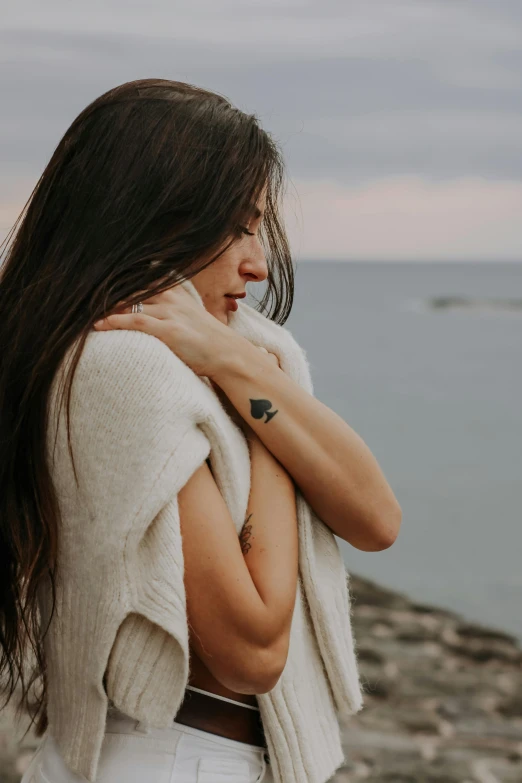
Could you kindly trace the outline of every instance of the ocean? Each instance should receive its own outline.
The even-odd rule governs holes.
[[[298,262],[294,306],[286,325],[308,354],[316,396],[341,416],[360,435],[373,452],[403,509],[401,532],[392,547],[379,553],[362,552],[339,540],[347,570],[404,592],[418,601],[454,610],[475,622],[512,633],[522,641],[522,309],[502,310],[502,301],[522,298],[522,263],[493,263]],[[487,298],[498,300],[495,309],[483,306],[432,309],[425,304],[434,297],[461,297],[470,302]]]

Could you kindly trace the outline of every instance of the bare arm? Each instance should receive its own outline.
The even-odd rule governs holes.
[[[336,413],[304,389],[247,340],[234,335],[229,339],[234,340],[233,350],[222,353],[226,358],[212,376],[212,382],[219,387],[234,407],[286,469],[309,504],[336,535],[363,551],[378,551],[389,547],[397,537],[401,522],[401,509],[375,457],[359,435]]]
[[[226,687],[238,693],[263,693],[273,689],[282,672],[288,653],[290,629],[297,588],[298,548],[295,487],[289,475],[259,439],[254,436],[250,439],[251,459],[251,489],[245,522],[239,537],[220,492],[206,462],[199,468],[178,494],[178,499],[185,566],[185,582],[191,643],[196,653],[215,677]]]
[[[400,528],[402,511],[377,461],[365,443],[343,419],[299,385],[247,339],[218,321],[196,302],[180,284],[151,299],[151,314],[112,314],[94,327],[104,329],[140,329],[159,338],[196,373],[210,378],[224,393],[234,407],[288,472],[311,507],[335,534],[362,551],[378,551],[393,545]]]
[[[260,598],[272,614],[270,634],[283,642],[286,657],[290,626],[296,595],[298,564],[298,535],[294,484],[290,476],[258,437],[254,433],[249,437],[252,469],[251,488],[246,520],[240,535],[240,542],[245,561]]]

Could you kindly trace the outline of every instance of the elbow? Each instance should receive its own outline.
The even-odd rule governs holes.
[[[347,525],[351,534],[342,537],[360,551],[371,552],[383,551],[391,547],[398,537],[402,519],[402,511],[397,502],[392,505],[388,505],[386,509],[377,511],[370,516],[366,513],[360,520],[356,528],[353,523]]]
[[[288,643],[285,650],[274,647],[268,650],[261,651],[250,673],[250,683],[254,693],[259,694],[267,693],[275,687],[281,676],[285,667],[288,653]]]
[[[289,638],[271,646],[254,650],[250,647],[247,654],[241,655],[234,664],[220,679],[225,686],[238,693],[257,695],[267,693],[275,687],[281,676],[285,667],[288,654]]]
[[[400,530],[402,519],[402,510],[399,504],[395,501],[392,505],[387,507],[385,511],[382,511],[372,525],[373,532],[371,549],[367,549],[367,551],[383,551],[391,547],[395,542],[398,536]]]

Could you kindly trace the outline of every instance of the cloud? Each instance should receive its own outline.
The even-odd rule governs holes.
[[[6,109],[0,129],[0,161],[3,172],[14,172],[18,165],[41,167],[74,117],[90,100],[117,83],[149,75],[190,81],[216,90],[247,111],[256,112],[267,129],[281,141],[294,177],[332,177],[345,184],[363,184],[376,178],[410,175],[431,179],[477,176],[499,179],[522,178],[520,147],[522,116],[522,4],[504,0],[382,0],[343,2],[228,0],[219,3],[198,0],[175,9],[158,1],[147,7],[133,0],[94,0],[85,8],[56,0],[42,4],[29,0],[22,8],[13,3],[5,12],[0,39],[4,67],[0,87],[0,100]]]
[[[121,36],[139,35],[190,43],[195,45],[220,43],[231,56],[240,56],[243,61],[271,62],[275,56],[279,61],[312,60],[325,56],[420,59],[435,57],[436,63],[443,69],[454,55],[489,57],[500,51],[519,49],[522,31],[516,24],[522,17],[519,5],[512,0],[443,0],[323,0],[246,0],[197,0],[174,7],[166,0],[145,5],[139,0],[90,0],[89,5],[72,5],[66,0],[48,0],[43,6],[39,0],[28,0],[22,5],[12,4],[2,12],[4,28],[31,29],[55,33],[114,34]]]
[[[410,207],[429,238],[427,254],[461,257],[476,254],[507,257],[520,252],[520,237],[511,210],[520,208],[514,190],[522,180],[522,102],[522,2],[513,0],[310,0],[199,0],[177,5],[161,0],[145,5],[139,0],[91,0],[87,7],[64,0],[28,0],[23,5],[12,3],[3,12],[0,46],[2,57],[0,92],[3,114],[0,126],[0,197],[3,201],[2,229],[18,201],[16,182],[24,190],[37,179],[73,118],[93,99],[116,84],[149,75],[182,80],[216,90],[246,112],[254,112],[281,145],[291,178],[302,184],[303,192],[323,215],[321,198],[347,199],[353,211],[361,203],[376,205],[361,220],[371,232],[360,239],[357,225],[351,225],[352,243],[332,224],[330,238],[309,233],[325,223],[307,217],[303,249],[307,256],[390,255],[421,253],[420,231],[398,214],[391,225],[385,209],[388,198]],[[374,230],[376,223],[389,244],[381,244]],[[447,237],[440,235],[440,224],[447,226]]]
[[[522,178],[522,114],[514,110],[501,111],[462,109],[451,107],[434,109],[427,107],[415,106],[401,110],[385,107],[341,117],[316,116],[308,119],[303,133],[294,137],[291,151],[296,169],[315,176],[335,173],[335,179],[346,182],[371,181],[377,177],[415,174],[438,180],[478,175],[494,179],[503,178]],[[311,155],[312,147],[322,154]]]
[[[452,260],[522,260],[522,233],[520,229],[522,212],[522,182],[499,181],[495,182],[473,178],[467,178],[441,183],[426,182],[418,178],[406,177],[373,182],[361,187],[344,187],[333,181],[295,181],[289,190],[285,209],[287,226],[296,260],[437,260],[445,258]]]

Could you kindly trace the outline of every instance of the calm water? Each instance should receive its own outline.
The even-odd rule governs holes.
[[[511,632],[522,639],[522,314],[463,311],[424,311],[416,305],[427,297],[445,295],[518,298],[522,297],[522,264],[447,264],[303,262],[298,266],[295,306],[286,324],[306,351],[311,364],[316,396],[336,411],[359,433],[374,453],[402,505],[404,522],[398,539],[390,549],[379,553],[364,553],[340,541],[347,569],[405,592],[419,600],[451,608],[471,619]]]

